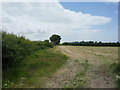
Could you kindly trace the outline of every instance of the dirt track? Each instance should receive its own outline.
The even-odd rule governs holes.
[[[69,60],[68,58],[67,63],[56,72],[55,72],[53,76],[49,77],[46,81],[45,85],[42,87],[51,88],[63,88],[67,85],[71,85],[71,87],[74,86],[74,88],[75,88],[79,87],[77,85],[76,83],[78,82],[71,82],[75,80],[77,74],[85,69],[83,64],[87,62],[89,66],[86,72],[84,72],[85,74],[85,82],[82,87],[84,86],[86,88],[114,88],[115,86],[114,82],[114,78],[109,67],[110,64],[116,59],[117,59],[117,48],[113,47],[86,47],[64,46],[60,46],[56,48],[61,51],[61,52],[69,57]],[[72,85],[72,84],[76,84],[76,85]],[[80,84],[80,81],[79,82]]]

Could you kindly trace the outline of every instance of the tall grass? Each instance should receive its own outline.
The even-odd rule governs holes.
[[[32,87],[37,88],[41,87],[41,86],[44,82],[43,77],[47,77],[49,76],[65,63],[67,58],[66,56],[58,52],[54,51],[54,47],[53,49],[46,49],[39,51],[35,52],[29,56],[26,57],[23,62],[22,62],[20,67],[18,67],[11,69],[6,70],[8,71],[5,75],[4,77],[3,75],[3,87],[9,87],[13,88],[13,87],[17,88],[20,87],[18,88],[25,87]],[[19,75],[16,73],[19,72]],[[8,76],[9,71],[10,73]],[[8,85],[5,85],[6,84]]]
[[[27,69],[29,68],[34,69],[37,67],[41,68],[43,66],[49,66],[44,60],[42,63],[42,61],[38,63],[38,62],[34,60],[33,61],[31,60],[38,56],[35,55],[37,54],[33,55],[33,54],[34,52],[41,51],[44,49],[51,48],[55,45],[54,44],[46,40],[44,41],[33,41],[26,39],[22,36],[18,36],[14,34],[7,33],[3,31],[2,34],[2,65],[3,73],[2,71],[3,81],[3,87],[5,83],[6,84],[10,82],[14,82],[14,83],[19,81],[19,80],[22,76],[26,75]],[[26,62],[25,58],[31,55],[32,55],[34,56],[30,58],[33,58],[31,59],[30,59]],[[28,66],[30,67],[27,68],[27,66]],[[34,62],[33,64],[31,63]],[[43,57],[42,55],[41,57]],[[29,64],[30,63],[32,64]]]

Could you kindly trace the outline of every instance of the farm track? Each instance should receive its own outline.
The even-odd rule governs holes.
[[[84,67],[83,63],[87,62],[89,66],[87,69],[87,71],[85,73],[85,79],[87,76],[87,80],[86,78],[85,81],[84,87],[87,88],[114,88],[115,86],[114,82],[114,78],[109,67],[109,66],[117,57],[117,48],[113,48],[107,47],[109,48],[103,47],[83,47],[75,46],[77,47],[71,46],[60,46],[56,48],[61,51],[61,52],[69,57],[66,64],[60,68],[57,72],[55,72],[53,76],[49,77],[50,78],[46,79],[46,83],[41,87],[50,88],[64,88],[66,85],[71,83],[76,77],[74,76],[78,75],[76,74],[84,70]],[[77,85],[76,88],[78,88]]]

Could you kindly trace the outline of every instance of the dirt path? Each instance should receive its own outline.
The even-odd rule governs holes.
[[[47,80],[47,84],[46,82],[45,85],[42,87],[53,88],[62,88],[66,85],[65,84],[69,83],[71,79],[73,79],[77,72],[83,69],[81,66],[81,62],[80,64],[77,59],[70,57],[67,61],[67,63],[62,67],[51,77]],[[57,49],[61,50],[62,53],[71,55],[74,54],[70,51],[66,49],[68,48],[60,47]]]
[[[116,47],[114,50],[114,48],[109,50],[109,47],[108,49],[96,47],[97,48],[91,47],[84,47],[64,46],[60,46],[56,49],[58,49],[63,53],[68,56],[69,56],[69,59],[68,59],[66,64],[57,71],[52,77],[48,78],[44,86],[42,87],[51,88],[63,88],[67,86],[65,85],[70,85],[70,87],[78,87],[77,85],[82,83],[83,86],[89,88],[114,88],[115,86],[112,76],[111,71],[109,68],[109,66],[113,61],[113,60],[117,58],[116,54],[117,50]],[[84,77],[85,79],[81,81],[78,79],[82,77],[83,76],[75,76],[80,72],[81,74],[81,71],[85,71],[84,73]],[[88,67],[85,70],[84,66],[86,62]],[[84,84],[83,82],[84,80]]]

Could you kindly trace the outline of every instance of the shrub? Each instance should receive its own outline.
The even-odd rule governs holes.
[[[31,54],[36,51],[47,48],[50,48],[54,46],[54,44],[53,43],[38,41],[31,41],[22,36],[18,36],[13,34],[7,33],[3,31],[2,32],[2,55],[3,55],[2,57],[2,61],[3,69],[8,68],[15,67],[15,66],[20,64],[25,57]]]

